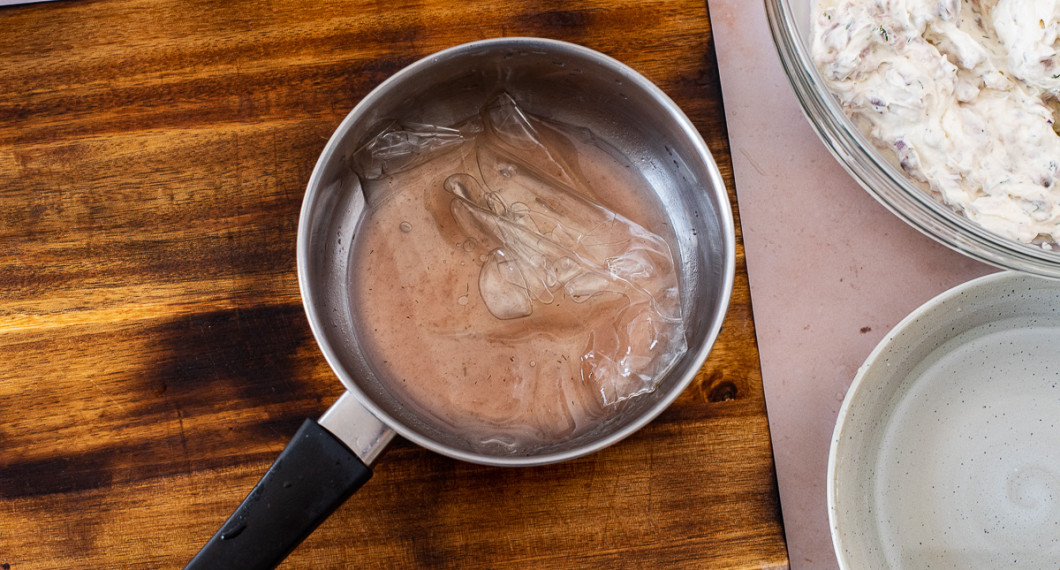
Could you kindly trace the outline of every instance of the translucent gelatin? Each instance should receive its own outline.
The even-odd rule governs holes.
[[[651,391],[686,347],[674,259],[668,244],[669,226],[648,185],[625,160],[578,127],[546,121],[524,113],[510,96],[502,93],[483,107],[481,114],[453,127],[391,124],[355,154],[353,164],[362,180],[370,211],[358,230],[350,274],[355,321],[375,369],[392,393],[416,411],[463,435],[476,447],[520,453],[576,435],[611,416],[625,400]]]

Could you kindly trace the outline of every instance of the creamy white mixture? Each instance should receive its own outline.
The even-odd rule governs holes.
[[[1053,119],[1060,84],[1060,0],[817,0],[814,9],[813,60],[848,114],[875,143],[891,151],[909,176],[926,186],[944,202],[987,229],[1009,238],[1054,248],[1060,234],[1060,142]]]

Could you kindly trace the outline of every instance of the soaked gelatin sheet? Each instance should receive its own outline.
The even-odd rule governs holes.
[[[464,435],[476,446],[518,453],[586,431],[615,412],[623,401],[654,390],[661,376],[686,349],[674,259],[664,237],[669,227],[645,179],[586,130],[540,119],[524,113],[511,97],[503,93],[490,100],[478,116],[453,126],[391,124],[356,153],[352,162],[363,184],[370,211],[358,230],[350,275],[356,319],[373,363],[392,392],[419,412]],[[637,213],[641,224],[623,215]]]

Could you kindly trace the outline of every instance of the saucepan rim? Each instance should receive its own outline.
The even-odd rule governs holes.
[[[425,448],[450,457],[473,463],[504,466],[537,465],[564,461],[595,452],[616,443],[638,430],[665,410],[690,384],[713,347],[728,309],[735,274],[735,240],[734,223],[725,184],[713,157],[698,131],[687,117],[667,95],[653,83],[623,63],[589,48],[562,41],[542,38],[516,37],[481,40],[455,46],[422,58],[402,69],[384,81],[357,104],[337,127],[321,153],[308,182],[300,216],[297,238],[297,268],[300,292],[311,329],[325,358],[346,389],[374,416],[405,438]],[[724,238],[722,267],[709,269],[721,281],[718,308],[709,323],[710,329],[702,344],[689,348],[696,351],[694,362],[663,398],[621,428],[569,450],[517,456],[497,456],[460,449],[425,436],[386,412],[364,392],[343,365],[335,348],[328,341],[321,319],[322,315],[312,292],[309,259],[314,217],[312,212],[321,205],[321,194],[327,190],[325,172],[331,161],[341,159],[344,140],[364,114],[390,92],[390,85],[402,82],[441,62],[487,49],[515,49],[557,51],[596,61],[620,74],[627,81],[651,96],[672,118],[705,165],[710,179],[704,181],[704,192],[718,192],[718,223]]]

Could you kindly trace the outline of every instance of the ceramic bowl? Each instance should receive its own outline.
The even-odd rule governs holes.
[[[975,280],[945,292],[916,310],[889,333],[860,369],[842,405],[832,440],[828,468],[828,504],[832,537],[841,567],[860,570],[879,568],[1060,568],[1060,282],[1006,271]]]

